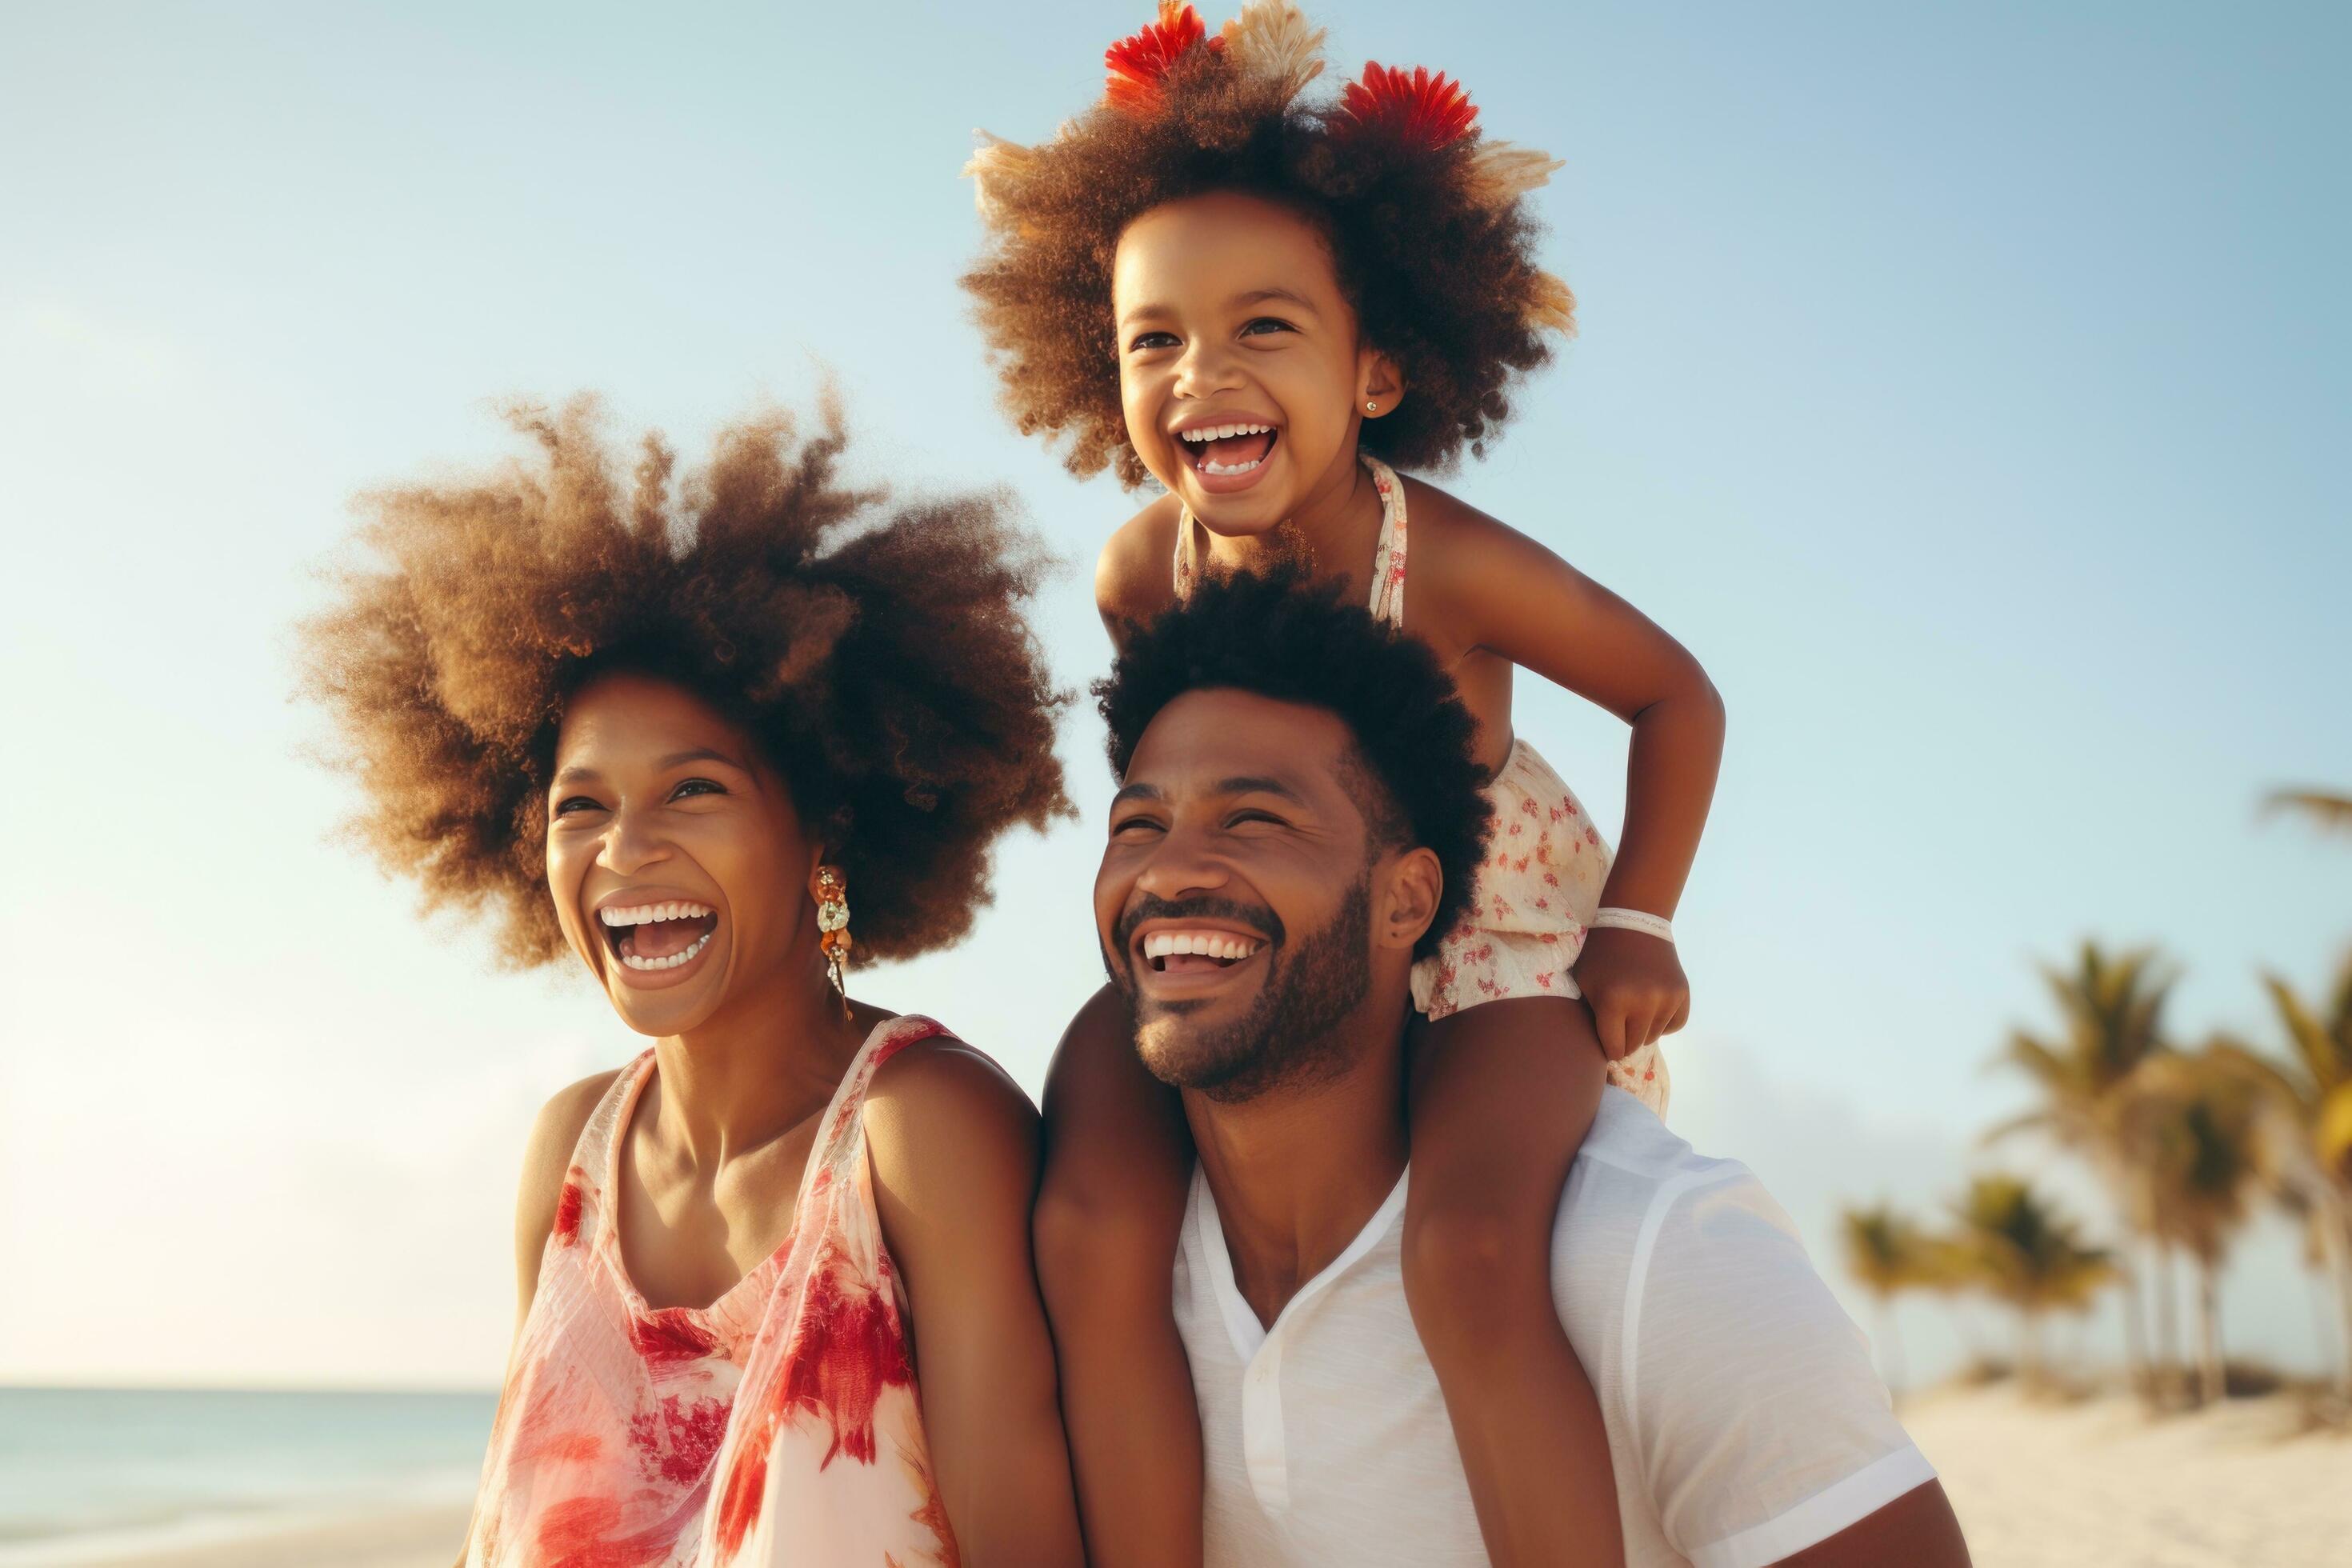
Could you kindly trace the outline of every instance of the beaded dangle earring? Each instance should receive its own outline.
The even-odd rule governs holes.
[[[820,944],[833,983],[842,1000],[845,1018],[852,1016],[845,991],[845,965],[854,942],[849,929],[849,910],[845,897],[845,879],[838,868],[824,865],[818,869],[816,882]]]

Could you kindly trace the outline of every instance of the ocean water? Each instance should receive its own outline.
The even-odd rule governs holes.
[[[100,1390],[0,1387],[0,1568],[74,1561],[104,1553],[119,1542],[232,1537],[300,1517],[467,1500],[478,1473],[496,1403],[493,1394]]]

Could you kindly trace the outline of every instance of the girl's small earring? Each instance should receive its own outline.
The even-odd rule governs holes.
[[[1378,403],[1368,401],[1365,405],[1365,411],[1369,414],[1378,414]]]
[[[853,1016],[845,994],[845,965],[854,943],[849,929],[849,910],[845,897],[845,879],[838,868],[827,866],[820,868],[817,874],[818,920],[821,950],[825,959],[832,982],[840,996],[845,1019]]]

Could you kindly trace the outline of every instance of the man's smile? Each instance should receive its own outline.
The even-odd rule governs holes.
[[[1260,961],[1273,943],[1267,936],[1231,919],[1174,917],[1156,918],[1135,925],[1128,937],[1129,969],[1140,994],[1195,998],[1237,982],[1241,972],[1260,970]]]

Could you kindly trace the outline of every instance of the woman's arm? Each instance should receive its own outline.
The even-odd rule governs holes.
[[[1437,524],[1414,557],[1415,582],[1457,646],[1484,649],[1603,707],[1632,725],[1625,820],[1601,902],[1671,918],[1682,895],[1711,805],[1725,736],[1725,705],[1696,658],[1642,613],[1528,537],[1438,491],[1417,486],[1413,502]],[[1672,947],[1641,933],[1613,929],[1591,932],[1575,973],[1594,1010],[1602,1043],[1612,1058],[1681,1026],[1687,1015],[1687,987]]]
[[[1040,1167],[1038,1117],[1024,1094],[991,1059],[960,1044],[941,1041],[908,1047],[877,1073],[865,1113],[882,1226],[908,1292],[924,1418],[937,1482],[964,1563],[972,1568],[1083,1563],[1083,1555],[1050,1339],[1032,1262],[1029,1219]]]

